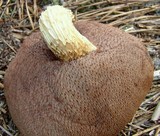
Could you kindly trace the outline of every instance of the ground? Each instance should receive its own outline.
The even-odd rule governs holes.
[[[160,77],[159,73],[160,67],[160,5],[159,7],[160,1],[158,0],[124,0],[120,1],[112,0],[105,1],[101,0],[64,0],[59,1],[57,0],[45,0],[41,1],[31,0],[27,1],[21,0],[10,0],[6,1],[1,0],[0,3],[0,135],[5,136],[17,136],[19,132],[13,122],[9,113],[5,99],[4,92],[4,86],[3,82],[6,69],[8,65],[15,56],[18,48],[20,47],[23,40],[26,36],[30,35],[34,31],[38,30],[38,19],[41,12],[45,9],[47,4],[61,4],[64,6],[70,8],[74,12],[76,20],[96,20],[102,23],[110,24],[140,38],[145,45],[154,63],[155,71],[152,87],[150,91],[134,116],[130,123],[120,132],[119,136],[160,136],[160,118],[156,117],[154,120],[155,116],[159,116],[159,113],[156,113],[156,107],[158,110],[158,103],[160,103]]]

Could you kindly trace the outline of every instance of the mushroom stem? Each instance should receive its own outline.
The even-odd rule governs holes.
[[[87,54],[92,51],[96,50],[96,47],[85,37],[78,32],[74,26],[72,20],[73,22],[74,17],[72,11],[61,6],[55,5],[57,6],[51,6],[47,7],[47,10],[43,12],[42,13],[39,20],[39,24],[40,30],[50,50],[59,58],[65,61],[76,59]]]

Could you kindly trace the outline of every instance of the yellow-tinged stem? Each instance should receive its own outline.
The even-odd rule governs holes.
[[[39,20],[39,26],[43,37],[51,51],[59,58],[65,61],[76,59],[87,54],[92,51],[96,50],[96,47],[85,37],[78,32],[74,26],[72,21],[74,17],[71,11],[61,6],[55,5],[57,6],[51,6],[47,7],[47,10],[43,12],[42,13]]]

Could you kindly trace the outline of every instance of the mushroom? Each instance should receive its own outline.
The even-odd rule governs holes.
[[[35,32],[25,39],[14,60],[9,65],[5,77],[5,94],[10,113],[14,122],[23,136],[116,136],[132,118],[138,108],[145,97],[151,86],[153,77],[153,65],[145,47],[137,38],[118,29],[109,25],[103,24],[93,21],[76,21],[73,23],[74,18],[71,11],[61,6],[50,6],[41,14],[39,22],[40,27],[40,31]]]

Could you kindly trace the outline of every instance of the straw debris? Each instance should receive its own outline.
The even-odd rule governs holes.
[[[126,32],[136,36],[140,38],[147,48],[149,53],[151,56],[155,67],[155,71],[160,70],[160,0],[120,0],[122,1],[114,0],[60,0],[62,1],[54,0],[50,1],[42,0],[43,1],[35,0],[0,0],[0,135],[7,136],[18,136],[19,133],[10,116],[5,99],[4,92],[4,87],[3,82],[6,69],[9,63],[15,56],[18,48],[25,37],[29,35],[34,31],[38,30],[38,21],[40,13],[46,8],[47,4],[60,4],[71,9],[74,12],[76,20],[95,20],[99,22],[109,24],[118,27]],[[160,136],[160,121],[159,112],[156,111],[156,106],[159,111],[160,93],[160,79],[154,78],[153,84],[151,89],[144,101],[139,108],[135,114],[133,118],[119,134],[119,136]],[[154,118],[156,115],[156,119]]]

